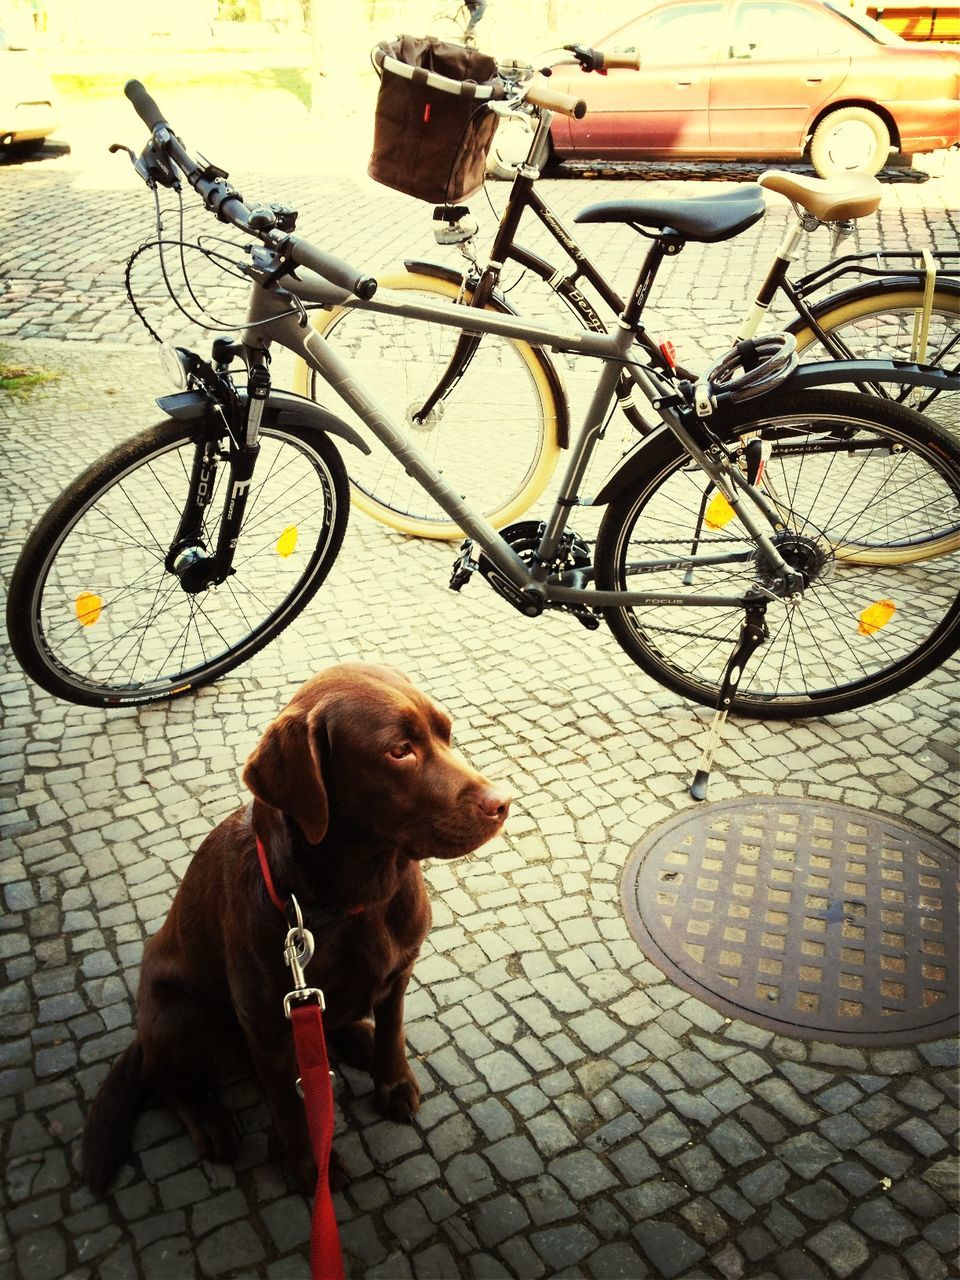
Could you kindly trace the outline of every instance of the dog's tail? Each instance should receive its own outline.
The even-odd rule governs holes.
[[[129,1152],[133,1127],[140,1107],[142,1084],[143,1050],[138,1038],[133,1041],[115,1063],[104,1080],[92,1104],[83,1133],[82,1146],[83,1178],[88,1187],[100,1198],[104,1195]]]

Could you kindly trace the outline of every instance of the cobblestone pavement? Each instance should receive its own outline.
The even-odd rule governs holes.
[[[110,1199],[96,1203],[78,1180],[78,1136],[89,1097],[130,1032],[141,942],[162,920],[193,848],[243,798],[238,770],[262,730],[301,680],[332,661],[357,658],[395,662],[452,711],[459,746],[478,769],[509,780],[517,799],[504,835],[467,861],[428,867],[435,921],[408,998],[407,1035],[425,1104],[411,1127],[378,1118],[365,1076],[343,1070],[338,1081],[338,1144],[355,1177],[336,1201],[349,1275],[397,1278],[679,1277],[688,1280],[938,1280],[957,1271],[957,1046],[952,1040],[875,1050],[790,1039],[724,1017],[668,982],[629,936],[619,902],[619,878],[634,843],[689,802],[687,789],[706,719],[628,663],[606,631],[591,635],[560,615],[527,623],[475,581],[458,597],[447,591],[451,550],[398,538],[355,516],[329,580],[309,610],[274,644],[218,685],[164,707],[108,713],[61,704],[27,684],[5,649],[1,678],[5,723],[0,769],[5,909],[0,951],[5,973],[0,1115],[5,1122],[4,1267],[21,1280],[307,1276],[308,1207],[269,1158],[266,1112],[248,1079],[227,1090],[245,1133],[235,1169],[199,1161],[175,1118],[156,1107],[140,1117],[133,1156]],[[31,523],[80,466],[149,420],[160,384],[145,335],[123,308],[120,250],[149,230],[149,197],[94,187],[58,163],[3,172],[4,219],[17,215],[16,233],[0,237],[5,284],[0,327],[15,355],[60,375],[23,399],[0,398],[7,525],[0,565],[4,582]],[[716,763],[710,798],[801,795],[898,815],[950,841],[957,836],[957,662],[890,700],[825,722],[731,724]],[[428,245],[424,209],[344,177],[330,182],[283,179],[271,191],[301,201],[303,230],[372,268]],[[673,293],[656,314],[698,361],[724,348],[758,256],[776,243],[783,211],[779,207],[738,245],[684,254],[673,266]],[[943,183],[889,187],[880,221],[885,241],[956,243]],[[631,184],[557,182],[546,185],[562,212]],[[602,258],[622,280],[634,240],[605,235]],[[642,186],[661,193],[698,189],[680,182]]]

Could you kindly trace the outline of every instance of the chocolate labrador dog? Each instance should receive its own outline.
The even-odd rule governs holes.
[[[291,1027],[284,1017],[283,998],[294,984],[282,958],[287,925],[280,903],[293,893],[315,938],[316,951],[306,970],[306,982],[325,992],[324,1024],[335,1052],[346,1062],[371,1071],[378,1109],[395,1120],[410,1120],[419,1106],[419,1087],[405,1059],[403,995],[431,919],[420,863],[423,859],[466,856],[500,831],[510,806],[509,792],[467,767],[451,748],[449,717],[399,672],[386,667],[350,663],[329,669],[305,683],[266,732],[246,764],[243,779],[255,798],[216,827],[195,853],[162,928],[145,945],[138,993],[137,1037],[110,1070],[93,1103],[83,1135],[84,1178],[102,1196],[125,1158],[143,1091],[150,1086],[179,1114],[203,1157],[228,1161],[235,1153],[239,1139],[233,1117],[211,1094],[216,1079],[233,1073],[246,1049],[269,1104],[276,1132],[297,1180],[311,1188],[315,1174],[302,1103],[295,1089],[297,1073]]]

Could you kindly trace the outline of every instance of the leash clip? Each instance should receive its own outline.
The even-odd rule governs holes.
[[[291,1005],[293,1001],[302,1001],[316,998],[321,1011],[325,1010],[325,1000],[321,989],[307,986],[304,971],[314,953],[315,947],[313,935],[303,924],[302,915],[296,899],[291,895],[291,903],[296,916],[297,924],[290,928],[287,934],[284,947],[284,962],[290,968],[295,988],[284,997],[284,1015],[289,1019],[291,1015]]]

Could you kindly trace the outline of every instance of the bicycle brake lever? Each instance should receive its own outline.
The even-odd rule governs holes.
[[[134,151],[130,147],[123,144],[114,143],[108,146],[109,153],[114,154],[120,151],[126,152],[130,159],[131,163],[136,163],[136,156]]]
[[[178,192],[182,187],[176,170],[156,147],[152,138],[144,148],[139,157],[135,157],[134,151],[122,144],[112,144],[109,151],[125,150],[129,154],[135,170],[151,189],[161,184]]]

